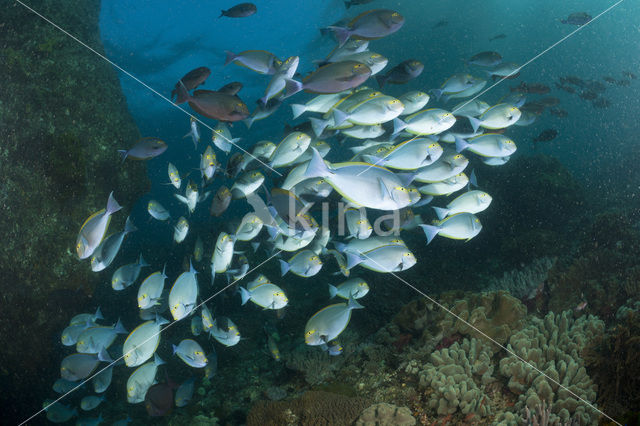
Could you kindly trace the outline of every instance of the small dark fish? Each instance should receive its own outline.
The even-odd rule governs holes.
[[[555,106],[559,104],[559,99],[554,97],[544,97],[546,98],[539,99],[538,102],[546,107],[551,107]]]
[[[584,91],[579,94],[579,97],[585,100],[593,100],[597,98],[599,96],[595,93],[590,91]]]
[[[502,56],[498,52],[492,51],[484,51],[474,55],[465,62],[468,64],[480,66],[487,67],[494,67],[502,63]]]
[[[625,87],[630,86],[630,80],[616,80],[615,83],[618,86]]]
[[[432,28],[440,28],[445,26],[449,24],[449,22],[445,20],[441,20],[434,24]]]
[[[560,77],[560,82],[564,84],[569,84],[574,85],[580,87],[584,87],[587,83],[582,79],[578,77],[574,76],[563,76],[565,77]]]
[[[577,12],[569,15],[566,19],[562,19],[560,23],[567,24],[581,26],[591,21],[592,17],[588,13],[584,12]]]
[[[607,108],[611,106],[611,102],[607,99],[602,97],[600,97],[592,101],[592,105],[596,108],[602,109]]]
[[[528,102],[518,108],[524,112],[528,112],[538,116],[542,114],[546,108],[545,105],[539,102]]]
[[[160,417],[165,416],[171,413],[174,403],[173,388],[174,387],[167,383],[163,383],[159,384],[155,384],[149,388],[145,396],[145,407],[150,417]]]
[[[559,108],[552,108],[548,111],[553,115],[562,118],[566,117],[569,115],[567,111]]]
[[[419,61],[411,59],[404,61],[393,68],[383,75],[376,76],[376,80],[382,89],[385,83],[400,84],[404,84],[417,77],[421,74],[424,68],[424,64]]]
[[[302,90],[311,93],[328,94],[340,92],[357,87],[369,78],[371,74],[371,69],[367,66],[359,62],[349,60],[339,62],[331,63],[319,68],[304,78],[302,82],[289,79],[286,80],[286,98]]]
[[[123,161],[127,158],[138,160],[145,160],[153,158],[162,154],[167,149],[168,145],[161,139],[153,137],[146,137],[139,140],[133,147],[128,150],[118,150],[121,156]]]
[[[231,82],[221,87],[217,92],[219,93],[223,93],[234,96],[235,95],[243,88],[243,84],[239,82]]]
[[[222,10],[219,18],[224,16],[234,18],[239,18],[251,16],[257,12],[257,8],[255,4],[251,3],[241,3],[227,10]]]
[[[622,75],[625,77],[632,79],[637,79],[637,76],[631,72],[629,71],[622,71]]]
[[[489,39],[489,41],[495,41],[493,40],[503,39],[507,37],[506,34],[498,34]]]
[[[602,93],[606,91],[606,86],[600,82],[598,81],[591,80],[591,81],[586,82],[585,87],[589,90],[598,93]]]
[[[341,47],[349,38],[367,40],[372,40],[381,38],[389,35],[399,30],[405,22],[405,18],[396,11],[385,9],[374,9],[362,13],[352,20],[347,27],[337,26],[328,27],[333,31]]]
[[[192,109],[202,115],[220,121],[233,122],[245,119],[249,116],[249,111],[247,105],[236,96],[207,90],[196,90],[193,95],[188,97],[189,104]]]
[[[604,78],[602,79],[608,83],[613,84],[617,81],[612,77],[608,76],[604,76],[606,77],[602,77]]]
[[[188,97],[188,92],[196,88],[200,85],[204,83],[211,73],[211,70],[207,67],[199,67],[187,73],[179,80],[171,94],[172,99],[176,97],[175,104],[180,104],[186,102]]]
[[[532,141],[535,142],[545,142],[550,141],[556,138],[559,132],[555,129],[547,129],[543,131]]]
[[[213,216],[218,217],[224,213],[230,204],[231,200],[231,193],[229,189],[225,186],[221,186],[217,191],[213,198],[210,208],[210,215]]]
[[[568,93],[575,93],[575,89],[571,86],[562,83],[556,82],[555,84],[556,88],[557,88],[564,91]]]
[[[511,88],[511,92],[517,92],[531,94],[546,94],[550,92],[550,88],[546,85],[539,83],[531,83],[521,82],[519,86],[513,87]]]
[[[346,9],[349,9],[351,6],[360,5],[366,4],[371,2],[374,0],[351,0],[349,1],[344,1]]]
[[[225,170],[226,174],[231,178],[235,178],[240,171],[238,168],[240,164],[241,164],[243,160],[243,156],[241,152],[237,152],[229,157]]]

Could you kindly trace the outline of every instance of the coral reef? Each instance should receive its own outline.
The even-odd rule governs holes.
[[[318,348],[305,345],[298,345],[291,353],[287,355],[286,362],[287,368],[303,374],[306,382],[311,385],[319,384],[327,381],[333,378],[335,374],[344,362],[345,357],[333,357]]]
[[[518,300],[504,291],[470,294],[466,297],[455,301],[449,310],[458,317],[449,314],[445,316],[440,325],[445,335],[449,336],[456,333],[466,336],[481,338],[482,336],[476,329],[503,345],[511,335],[523,326],[527,312],[523,304]],[[493,351],[499,350],[499,346],[493,345]],[[460,318],[466,321],[464,323]]]
[[[52,336],[63,328],[70,315],[64,307],[71,304],[78,308],[86,305],[99,278],[75,258],[73,247],[77,231],[89,214],[104,208],[109,191],[115,191],[116,198],[124,206],[130,206],[146,189],[148,184],[144,165],[131,162],[122,167],[118,159],[117,149],[138,139],[140,135],[128,111],[116,72],[105,62],[49,24],[17,3],[7,3],[0,18],[0,69],[3,79],[0,95],[0,127],[4,130],[0,158],[5,179],[0,190],[0,231],[4,237],[0,249],[0,266],[5,282],[12,283],[12,292],[3,292],[3,305],[17,308],[4,310],[0,323],[1,365],[11,365],[11,372],[3,368],[0,379],[15,392],[4,405],[10,410],[20,411],[16,396],[27,398],[33,395],[33,383],[38,382],[45,367],[52,364],[53,338],[34,339],[33,336]],[[100,0],[73,0],[62,3],[49,0],[31,1],[31,6],[102,53],[98,27]],[[29,411],[38,403],[31,402]],[[123,221],[125,214],[116,218]]]
[[[377,426],[381,425],[398,426],[411,426],[416,424],[415,418],[411,415],[411,411],[405,407],[398,407],[394,405],[386,403],[377,403],[365,409],[357,420],[354,426]]]
[[[535,293],[538,287],[546,281],[549,271],[555,264],[557,258],[543,257],[535,260],[521,268],[505,272],[501,278],[495,278],[491,280],[485,291],[491,291],[504,290],[513,296],[521,300],[531,298],[533,293]]]
[[[598,387],[598,402],[606,413],[617,419],[621,419],[628,416],[631,409],[640,407],[640,310],[637,302],[634,308],[621,308],[619,312],[620,322],[603,334],[597,336],[588,346],[585,351],[585,359],[588,370]]]
[[[452,414],[458,411],[464,414],[474,413],[484,417],[491,414],[490,402],[488,397],[483,390],[484,386],[496,381],[492,375],[494,368],[491,359],[492,353],[487,344],[473,338],[463,340],[461,344],[457,341],[449,347],[431,353],[429,362],[422,365],[415,359],[408,361],[404,367],[405,372],[419,376],[419,388],[432,390],[427,395],[429,408],[435,410],[438,415]]]
[[[551,410],[551,422],[567,422],[575,418],[582,424],[590,424],[598,418],[596,412],[574,396],[575,395],[594,404],[596,396],[596,386],[587,374],[581,354],[589,339],[603,334],[604,322],[592,316],[584,316],[574,320],[571,310],[557,315],[551,312],[542,319],[532,317],[527,326],[510,337],[507,348],[545,374],[541,375],[538,371],[514,356],[507,356],[500,361],[500,373],[508,379],[508,389],[519,396],[516,408],[523,410],[525,406],[533,410],[545,400]]]
[[[281,426],[285,425],[316,426],[326,425],[349,426],[353,424],[368,404],[367,399],[356,397],[348,397],[327,392],[317,391],[308,391],[297,399],[282,401],[259,401],[252,406],[247,417],[247,426]]]

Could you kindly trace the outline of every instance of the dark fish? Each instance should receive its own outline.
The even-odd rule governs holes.
[[[537,142],[546,142],[555,139],[559,132],[555,129],[547,129],[543,131],[532,141]]]
[[[239,82],[232,82],[222,86],[219,90],[218,88],[218,93],[224,93],[230,95],[235,95],[243,88],[243,84]]]
[[[630,80],[616,80],[615,83],[618,86],[625,87],[630,86]]]
[[[608,99],[601,97],[598,98],[592,101],[592,105],[596,108],[602,109],[607,108],[611,105],[611,103]]]
[[[405,18],[396,11],[385,9],[374,9],[362,13],[352,20],[347,27],[337,26],[333,26],[329,27],[334,33],[340,45],[342,45],[350,38],[369,40],[378,39],[389,35],[399,30],[405,22]]]
[[[173,386],[167,383],[160,384],[155,384],[149,388],[145,396],[145,407],[150,417],[161,417],[170,414],[173,408],[174,403],[173,390]]]
[[[369,3],[373,1],[374,0],[351,0],[349,1],[344,1],[344,2],[346,9],[348,9],[352,6],[357,5],[361,5]]]
[[[441,20],[434,24],[432,28],[440,28],[445,26],[449,24],[449,22],[445,20]]]
[[[210,208],[210,215],[213,216],[218,217],[224,213],[230,204],[231,200],[231,193],[229,189],[225,186],[221,186],[217,191],[213,198]]]
[[[476,65],[486,67],[493,67],[499,65],[502,61],[502,56],[498,52],[492,51],[485,51],[474,55],[466,61],[467,64]]]
[[[257,8],[255,4],[251,3],[241,3],[227,10],[222,10],[219,18],[224,16],[234,18],[239,18],[251,16],[257,12]]]
[[[597,98],[599,96],[595,93],[590,91],[584,91],[579,94],[579,97],[585,100],[593,100]]]
[[[562,19],[560,23],[580,26],[585,24],[592,20],[592,16],[585,12],[577,12],[569,15],[566,19]]]
[[[519,86],[513,87],[511,88],[511,92],[517,92],[531,94],[545,94],[550,92],[550,88],[544,84],[538,83],[531,83],[521,82]]]
[[[603,80],[607,82],[608,83],[613,84],[617,81],[615,79],[609,76],[605,76],[604,78],[603,76]]]
[[[228,177],[233,178],[237,176],[240,171],[238,168],[240,164],[241,164],[243,160],[243,156],[241,152],[237,152],[232,155],[228,159],[225,171]]]
[[[562,118],[566,117],[569,115],[567,111],[559,108],[552,108],[548,111],[553,115]]]
[[[592,80],[585,83],[585,87],[589,90],[598,93],[602,93],[606,91],[606,86],[600,82]]]
[[[625,77],[632,79],[637,79],[637,76],[631,72],[629,71],[622,71],[622,75]]]
[[[551,107],[555,106],[559,104],[559,99],[554,97],[544,97],[546,98],[539,99],[538,102],[546,107]]]
[[[580,87],[584,87],[587,83],[582,79],[578,77],[574,76],[563,76],[565,77],[560,77],[560,82],[563,84],[569,84],[574,85]]]
[[[171,94],[172,99],[176,97],[175,104],[180,104],[186,102],[188,97],[188,92],[198,87],[199,85],[204,84],[205,81],[211,73],[210,69],[206,67],[199,67],[187,73],[179,80]]]
[[[145,160],[153,158],[162,154],[168,147],[165,141],[158,138],[152,137],[146,137],[139,140],[133,147],[128,150],[118,150],[121,156],[123,161],[127,158],[138,160]]]
[[[305,215],[306,210],[306,206],[299,198],[289,191],[281,188],[272,188],[269,199],[270,203],[274,208],[280,217],[288,224],[290,228],[301,230],[312,229],[313,223],[309,220],[310,216]]]
[[[404,84],[417,77],[422,73],[424,66],[420,61],[411,59],[402,62],[390,70],[385,74],[376,76],[376,79],[381,89],[385,83],[400,84]]]
[[[245,103],[241,101],[238,97],[224,93],[206,90],[196,90],[193,95],[188,97],[189,104],[193,110],[206,117],[221,121],[233,122],[245,119],[249,116],[249,110]]]
[[[556,88],[557,88],[564,91],[568,93],[575,93],[575,89],[571,86],[562,83],[556,82],[555,84]]]
[[[319,68],[306,77],[300,82],[289,79],[286,80],[286,98],[302,90],[311,93],[327,94],[336,93],[355,88],[361,84],[369,78],[371,74],[371,69],[362,63],[348,60],[340,62],[331,63]]]
[[[519,109],[524,112],[528,112],[538,116],[542,114],[544,112],[545,106],[545,105],[539,102],[528,102],[521,106]]]
[[[489,39],[489,41],[495,41],[493,40],[503,39],[507,37],[506,34],[498,34]]]

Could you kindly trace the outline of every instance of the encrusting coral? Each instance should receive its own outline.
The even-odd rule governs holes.
[[[411,415],[411,411],[405,407],[398,407],[394,405],[386,403],[378,403],[366,408],[355,423],[355,426],[378,426],[382,425],[397,426],[411,426],[416,424],[415,418]]]

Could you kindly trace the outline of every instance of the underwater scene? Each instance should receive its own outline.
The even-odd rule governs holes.
[[[31,425],[431,425],[640,425],[640,7],[635,0],[485,0],[255,0],[250,3],[231,0],[5,0],[0,13],[0,162],[5,178],[0,188],[2,301],[0,319],[0,424]]]

